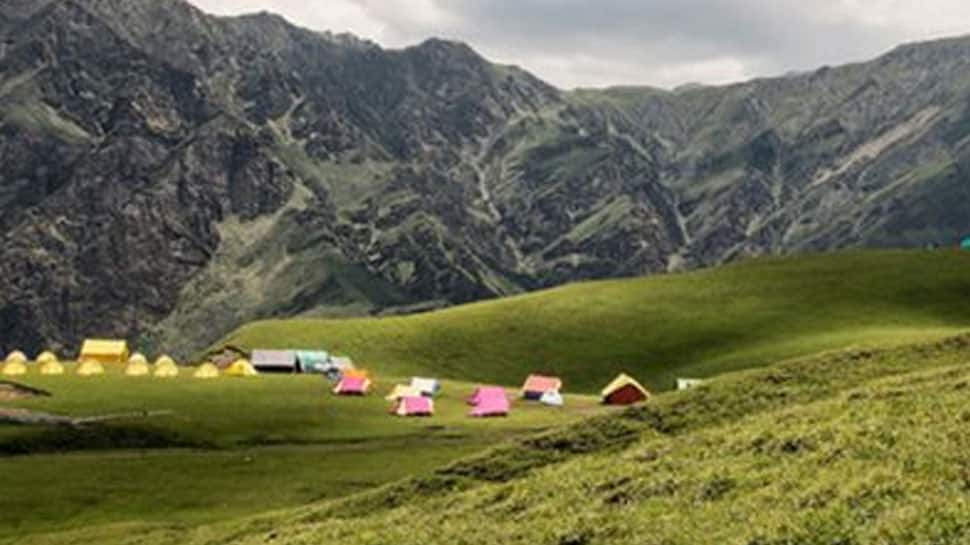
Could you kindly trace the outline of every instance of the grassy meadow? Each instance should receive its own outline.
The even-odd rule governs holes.
[[[29,426],[0,426],[0,490],[13,490],[18,494],[0,494],[0,542],[23,543],[26,535],[120,522],[198,524],[339,497],[429,470],[512,437],[565,423],[599,410],[593,397],[567,396],[568,407],[557,409],[516,401],[508,419],[467,419],[464,399],[475,385],[447,381],[432,418],[398,418],[387,415],[389,404],[383,398],[396,380],[392,377],[379,377],[369,397],[336,397],[329,392],[330,383],[317,376],[262,376],[244,379],[224,377],[214,380],[196,380],[187,372],[174,380],[123,376],[118,368],[110,368],[104,377],[83,378],[70,374],[48,378],[31,372],[19,382],[49,391],[54,395],[6,402],[2,405],[79,417],[144,412],[172,412],[146,418],[119,419],[75,430]]]
[[[596,392],[619,371],[632,372],[653,390],[672,389],[676,377],[705,377],[831,350],[912,342],[945,336],[970,328],[970,275],[970,252],[944,251],[860,252],[762,259],[702,271],[634,279],[575,284],[540,292],[411,316],[341,320],[294,319],[254,322],[229,335],[222,343],[250,347],[325,346],[335,352],[351,354],[366,365],[395,374],[428,373],[460,380],[516,384],[525,372],[540,370],[560,374],[572,391]]]
[[[970,374],[970,335],[886,349],[842,351],[726,376],[691,391],[664,393],[645,406],[590,419],[506,443],[438,468],[431,474],[414,477],[359,494],[259,516],[190,528],[141,528],[132,534],[106,528],[67,533],[40,544],[101,539],[126,545],[252,545],[268,543],[361,545],[502,543],[696,545],[733,543],[783,545],[931,543],[941,545],[963,545],[970,541],[970,477],[968,473]]]
[[[370,397],[333,397],[329,383],[316,375],[196,380],[187,372],[172,380],[126,377],[115,367],[102,377],[41,377],[35,370],[18,381],[53,395],[5,402],[1,406],[79,417],[148,412],[157,416],[114,420],[80,428],[0,425],[0,544],[214,545],[279,543],[402,544],[517,542],[581,545],[620,543],[791,545],[885,543],[970,544],[970,466],[967,461],[970,389],[970,252],[854,252],[762,260],[666,277],[588,283],[408,317],[258,322],[240,329],[223,342],[248,347],[319,347],[350,355],[377,378]],[[552,371],[566,378],[566,408],[558,409],[517,401],[509,419],[470,420],[464,400],[478,382],[517,386],[529,371]],[[432,419],[402,419],[389,416],[385,393],[413,373],[447,379]],[[627,411],[599,407],[594,393],[620,369],[640,377],[658,393],[648,404]],[[703,386],[686,392],[666,392],[676,376],[714,377]]]

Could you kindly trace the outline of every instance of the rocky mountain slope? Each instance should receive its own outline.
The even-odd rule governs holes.
[[[970,230],[967,137],[970,133],[970,39],[904,46],[875,61],[785,78],[675,92],[645,89],[563,92],[516,68],[492,64],[463,44],[433,40],[402,50],[387,50],[350,36],[310,32],[266,13],[240,18],[212,18],[180,0],[4,0],[0,5],[0,222],[4,254],[0,269],[0,344],[35,349],[46,343],[71,348],[84,334],[121,335],[174,350],[190,351],[249,319],[279,315],[396,312],[514,293],[578,279],[651,273],[715,263],[746,255],[827,248],[948,243]]]

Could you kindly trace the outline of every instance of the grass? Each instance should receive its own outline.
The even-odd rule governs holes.
[[[341,320],[274,320],[251,323],[226,337],[223,342],[252,348],[319,346],[351,355],[364,364],[382,372],[400,375],[429,373],[455,379],[517,384],[525,374],[537,370],[561,374],[571,391],[595,392],[619,371],[633,372],[654,390],[670,389],[677,376],[705,377],[826,351],[940,338],[970,327],[970,307],[963,303],[970,295],[970,253],[947,251],[855,252],[792,258],[761,259],[716,269],[657,277],[576,284],[537,293],[469,305],[414,316]]]
[[[433,475],[411,479],[351,497],[196,529],[148,529],[122,542],[153,545],[255,543],[374,545],[386,543],[514,543],[692,545],[733,543],[782,545],[915,543],[962,544],[970,541],[970,473],[967,399],[970,394],[970,336],[965,336],[889,349],[844,351],[719,378],[696,390],[660,395],[649,405],[617,414],[605,415],[502,446],[438,469]],[[80,532],[70,537],[89,540],[94,535]]]
[[[967,395],[970,390],[970,336],[947,337],[969,329],[970,254],[944,251],[852,253],[760,260],[713,270],[657,278],[589,283],[415,316],[377,319],[271,321],[249,325],[226,339],[245,346],[321,346],[351,355],[377,375],[377,397],[403,376],[428,373],[448,378],[433,420],[389,418],[383,399],[333,398],[320,377],[267,376],[213,381],[132,379],[113,371],[98,379],[28,375],[24,382],[55,395],[12,402],[13,406],[79,416],[149,410],[173,413],[142,420],[123,420],[71,432],[0,425],[0,492],[0,524],[0,544],[33,545],[86,542],[147,545],[257,543],[467,543],[483,541],[565,544],[636,543],[678,544],[967,543],[970,537]],[[561,373],[570,393],[565,411],[519,403],[509,420],[468,420],[462,399],[476,381],[515,384],[535,370]],[[732,371],[693,391],[660,393],[646,406],[617,413],[596,408],[595,398],[574,394],[594,391],[620,369],[630,370],[660,390],[678,375],[706,376]]]
[[[509,419],[475,420],[467,418],[463,397],[473,389],[471,384],[445,382],[443,395],[436,401],[437,414],[431,419],[397,419],[386,414],[388,403],[382,399],[395,380],[390,377],[379,377],[374,395],[362,399],[331,396],[323,378],[306,376],[262,376],[252,379],[199,380],[186,376],[171,380],[123,377],[116,368],[103,377],[84,379],[71,375],[47,378],[31,373],[22,382],[50,391],[52,397],[21,400],[5,405],[76,416],[88,416],[146,411],[172,411],[171,415],[117,421],[72,432],[42,427],[0,426],[0,490],[19,492],[0,495],[0,540],[22,543],[26,536],[125,522],[199,524],[340,497],[429,470],[517,435],[569,422],[596,409],[595,400],[573,395],[566,410],[548,409],[520,402]]]

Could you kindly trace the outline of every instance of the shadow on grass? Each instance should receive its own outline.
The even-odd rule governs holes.
[[[142,425],[93,424],[78,427],[66,426],[17,428],[24,432],[7,437],[0,438],[0,457],[85,451],[156,449],[175,448],[216,448],[212,444],[186,437],[171,431]]]

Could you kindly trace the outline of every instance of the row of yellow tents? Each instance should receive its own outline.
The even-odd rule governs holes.
[[[158,378],[171,378],[179,376],[180,368],[171,357],[164,355],[155,360],[154,365],[150,365],[146,357],[138,352],[128,358],[123,371],[124,376],[135,377],[152,376]],[[248,377],[258,375],[257,371],[249,361],[241,358],[222,371],[213,363],[206,362],[196,367],[191,376],[201,379],[213,379],[223,375],[235,377]],[[29,370],[27,357],[22,351],[13,351],[6,358],[0,370],[1,376],[21,376],[27,374]],[[65,375],[65,368],[54,353],[46,350],[35,358],[39,373],[43,375]],[[87,377],[105,374],[104,362],[92,357],[83,357],[83,352],[75,371],[77,375]]]

